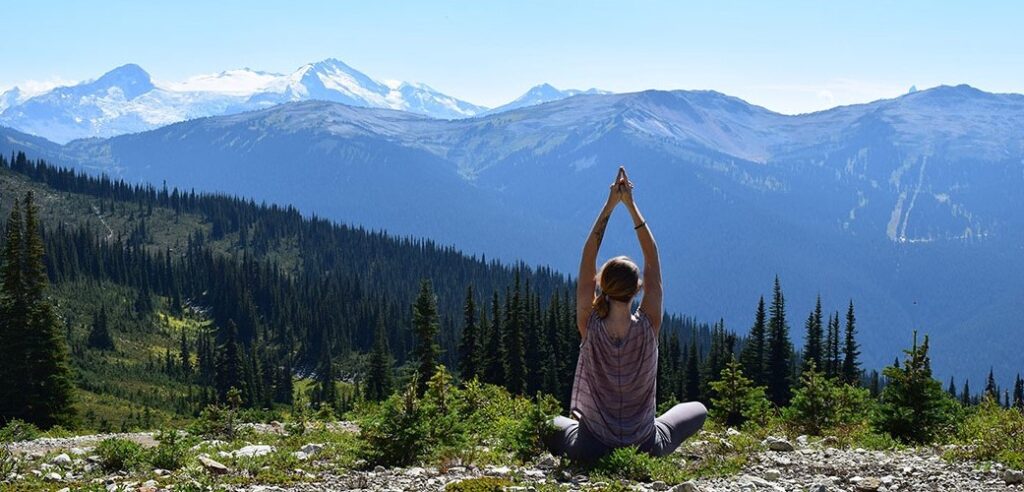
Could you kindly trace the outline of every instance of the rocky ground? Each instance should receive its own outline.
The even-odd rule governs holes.
[[[683,483],[617,481],[610,483],[562,468],[557,458],[542,455],[529,467],[485,466],[453,466],[442,471],[431,467],[390,468],[378,467],[367,470],[320,469],[316,474],[307,472],[303,483],[284,486],[262,485],[222,485],[220,489],[253,492],[351,490],[399,491],[442,490],[451,483],[486,476],[506,478],[516,482],[508,491],[587,490],[615,489],[620,490],[688,492],[697,491],[814,491],[973,491],[1024,490],[1024,472],[1004,469],[1001,465],[944,460],[941,456],[943,449],[924,448],[893,451],[873,451],[861,449],[839,449],[830,445],[829,438],[813,443],[802,437],[791,442],[780,438],[768,438],[762,442],[759,450],[752,452],[742,470],[735,475],[695,480]],[[62,482],[74,483],[75,477],[95,469],[92,448],[107,437],[122,437],[150,447],[156,444],[151,433],[131,433],[26,441],[7,445],[15,457],[51,490],[73,490]],[[117,473],[91,479],[92,483],[109,492],[132,490],[147,492],[181,489],[170,472],[154,469],[150,475]],[[250,445],[233,450],[199,455],[199,461],[208,473],[229,475],[234,471],[217,461],[241,455],[258,456],[272,451],[272,446]],[[701,447],[722,437],[703,433],[679,451],[679,460],[698,459]],[[302,453],[301,461],[315,460],[321,446],[311,443],[294,453]],[[0,485],[0,491],[24,479],[9,475]],[[273,426],[263,426],[254,430],[267,433],[280,432]],[[350,429],[347,424],[339,423],[337,429]]]

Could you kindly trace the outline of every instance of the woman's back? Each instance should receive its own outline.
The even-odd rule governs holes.
[[[649,318],[641,309],[631,317],[630,325],[621,338],[614,338],[597,312],[592,312],[587,322],[586,335],[581,345],[572,394],[571,405],[573,412],[593,435],[610,447],[624,446],[638,443],[649,437],[654,430],[658,340]]]

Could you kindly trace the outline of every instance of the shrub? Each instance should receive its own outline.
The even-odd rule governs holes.
[[[448,483],[445,487],[445,492],[502,492],[508,487],[513,486],[512,482],[506,479],[494,477],[479,477],[466,479],[461,481]]]
[[[107,471],[127,471],[136,468],[144,462],[144,452],[142,447],[137,443],[125,439],[117,438],[109,438],[99,443],[95,451],[100,459],[100,463]]]
[[[783,417],[796,432],[812,435],[821,435],[827,431],[832,431],[840,427],[867,422],[873,411],[869,391],[829,379],[816,369],[812,363],[801,375],[800,385],[794,392],[790,405],[783,410]]]
[[[1024,468],[1024,415],[1016,408],[1006,409],[990,398],[985,398],[964,420],[957,430],[957,442],[962,445],[949,453],[950,457],[997,461],[1014,468],[1020,469]]]
[[[624,447],[616,449],[593,464],[591,468],[591,473],[617,480],[621,479],[642,482],[650,482],[656,480],[660,480],[671,483],[681,482],[686,478],[678,465],[664,458],[656,458],[646,453],[638,451],[636,447]]]
[[[424,451],[426,431],[421,413],[420,404],[416,394],[416,378],[414,378],[402,393],[395,393],[384,401],[380,405],[365,412],[359,422],[360,436],[366,442],[365,456],[368,461],[375,464],[400,466],[410,464],[420,458]]]
[[[0,443],[5,443],[29,440],[35,439],[40,436],[41,432],[35,425],[19,419],[13,419],[0,429]]]
[[[148,460],[153,467],[168,470],[176,470],[180,468],[184,465],[189,453],[189,448],[177,431],[172,430],[160,432],[156,437],[160,444],[149,451],[149,458]]]
[[[228,441],[235,440],[239,435],[239,431],[238,427],[239,419],[237,410],[225,406],[217,405],[209,405],[202,410],[199,417],[191,422],[188,429],[190,434],[203,437],[207,439],[218,439]]]
[[[6,445],[0,445],[0,478],[5,478],[17,469],[17,461],[13,454]]]
[[[752,381],[743,375],[740,363],[732,358],[721,372],[720,379],[710,383],[712,391],[716,396],[712,400],[711,417],[727,426],[740,426],[749,421],[758,424],[763,424],[769,413],[770,405],[765,395],[765,387],[755,387]]]
[[[548,396],[540,396],[534,401],[509,394],[504,388],[471,381],[463,389],[453,385],[451,376],[443,366],[438,366],[422,398],[417,398],[415,377],[403,392],[394,394],[380,403],[364,402],[356,411],[361,438],[365,444],[363,451],[364,458],[373,464],[392,465],[406,465],[422,460],[430,460],[442,464],[456,461],[473,462],[495,458],[499,461],[515,460],[524,461],[531,459],[544,448],[540,437],[548,431],[549,422],[559,409],[556,401]]]

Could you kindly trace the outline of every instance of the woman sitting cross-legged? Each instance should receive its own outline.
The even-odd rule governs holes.
[[[662,289],[658,251],[651,232],[633,200],[633,185],[621,166],[608,198],[584,246],[577,288],[577,321],[582,340],[571,397],[572,419],[559,416],[554,419],[555,432],[545,437],[545,442],[553,454],[584,462],[594,461],[619,447],[636,446],[640,451],[662,457],[672,452],[686,439],[699,431],[708,413],[700,402],[679,403],[660,417],[655,416],[659,331],[662,320]],[[632,216],[644,259],[642,280],[637,265],[626,256],[617,256],[604,263],[599,273],[595,272],[597,254],[612,212],[619,202],[623,203]],[[641,304],[635,313],[630,312],[633,299],[642,288],[644,292]],[[598,286],[601,294],[594,295]]]

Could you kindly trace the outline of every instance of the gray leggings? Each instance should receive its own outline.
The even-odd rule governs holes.
[[[707,416],[707,411],[704,405],[697,401],[678,404],[661,416],[655,419],[655,429],[650,438],[638,444],[638,450],[656,456],[664,456],[670,454],[686,439],[700,430]],[[559,415],[553,421],[556,430],[543,440],[552,454],[564,456],[574,461],[592,462],[610,453],[612,449],[600,441],[576,421]]]

